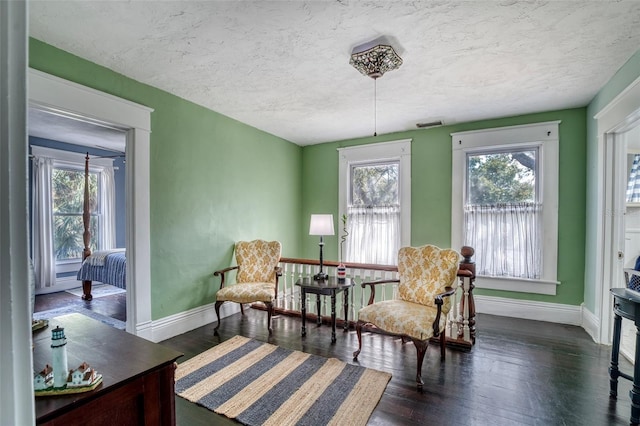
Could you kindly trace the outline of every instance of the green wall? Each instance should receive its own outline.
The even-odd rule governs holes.
[[[597,313],[596,289],[601,283],[595,272],[597,263],[596,244],[599,213],[597,208],[598,186],[598,145],[597,122],[593,117],[599,112],[628,86],[640,77],[640,50],[638,50],[617,72],[601,89],[587,107],[587,158],[586,162],[587,176],[586,259],[584,303],[586,308],[593,313]]]
[[[34,39],[30,39],[29,65],[33,68],[152,108],[151,121],[150,162],[151,305],[153,320],[213,302],[220,281],[213,279],[213,271],[231,265],[234,241],[245,239],[277,239],[283,243],[283,256],[295,257],[299,251],[301,220],[299,213],[301,205],[301,147],[150,86],[141,83]]]
[[[411,245],[420,245],[430,243],[445,247],[451,245],[451,178],[452,172],[451,133],[455,132],[549,121],[560,120],[559,225],[558,279],[562,284],[558,287],[556,296],[485,290],[476,290],[477,294],[577,305],[582,304],[584,291],[585,197],[586,131],[585,108],[572,109],[461,124],[430,129],[418,130],[358,139],[346,140],[304,147],[302,155],[302,179],[303,183],[302,210],[302,257],[316,258],[318,254],[317,238],[306,235],[310,213],[332,213],[338,218],[338,155],[337,148],[370,143],[406,139],[412,139],[412,202]],[[338,238],[325,236],[325,257],[334,261],[338,256]]]

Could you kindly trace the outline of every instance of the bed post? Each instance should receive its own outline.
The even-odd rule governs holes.
[[[90,222],[89,177],[89,155],[87,151],[85,159],[84,189],[83,212],[83,224],[84,228],[83,237],[84,246],[82,259],[84,260],[91,255],[91,250],[89,246],[91,237],[90,230]],[[83,294],[82,299],[89,301],[92,300],[91,288],[92,282],[90,281],[83,281]]]

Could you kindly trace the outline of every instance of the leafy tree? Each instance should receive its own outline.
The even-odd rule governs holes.
[[[52,188],[54,223],[54,249],[57,260],[81,258],[84,246],[83,237],[84,228],[82,220],[84,193],[84,171],[56,168],[52,175]],[[89,200],[91,217],[90,228],[91,237],[90,248],[95,251],[97,245],[98,233],[97,206],[98,208],[97,197],[98,191],[97,174],[89,173]]]
[[[489,205],[506,203],[535,202],[535,173],[536,151],[531,150],[522,152],[508,152],[474,155],[468,157],[468,186],[469,190],[468,199],[470,204],[481,205]]]
[[[388,163],[382,164],[357,166],[352,168],[352,184],[351,193],[352,197],[351,204],[354,206],[363,207],[380,206],[398,204],[398,177],[399,167],[398,163]]]

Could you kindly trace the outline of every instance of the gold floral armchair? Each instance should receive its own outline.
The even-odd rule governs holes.
[[[451,302],[448,296],[454,295],[460,257],[459,253],[451,249],[441,249],[430,244],[420,247],[403,247],[398,252],[398,268],[399,280],[384,280],[362,283],[362,287],[371,286],[371,294],[368,305],[359,311],[356,326],[359,348],[353,355],[355,361],[362,349],[362,326],[372,325],[384,333],[412,340],[417,350],[417,372],[416,379],[419,390],[424,385],[421,376],[422,366],[429,340],[434,337],[440,337],[441,359],[445,358],[445,335],[446,317],[451,308]],[[376,285],[391,282],[398,282],[398,299],[373,303]]]
[[[242,314],[244,315],[243,303],[263,302],[267,308],[269,334],[272,333],[271,319],[273,311],[273,302],[277,296],[278,279],[281,275],[281,271],[278,265],[281,255],[281,244],[277,241],[254,240],[249,242],[241,241],[236,243],[235,247],[236,261],[237,266],[230,267],[214,272],[214,276],[221,276],[220,288],[216,296],[215,310],[218,322],[213,333],[217,334],[220,323],[220,306],[225,302],[235,302],[240,304]],[[236,284],[225,286],[225,274],[237,269]]]

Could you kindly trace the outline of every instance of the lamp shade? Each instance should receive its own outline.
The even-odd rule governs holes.
[[[328,235],[334,235],[333,214],[312,214],[311,217],[309,231],[309,235],[317,235],[321,236]]]

